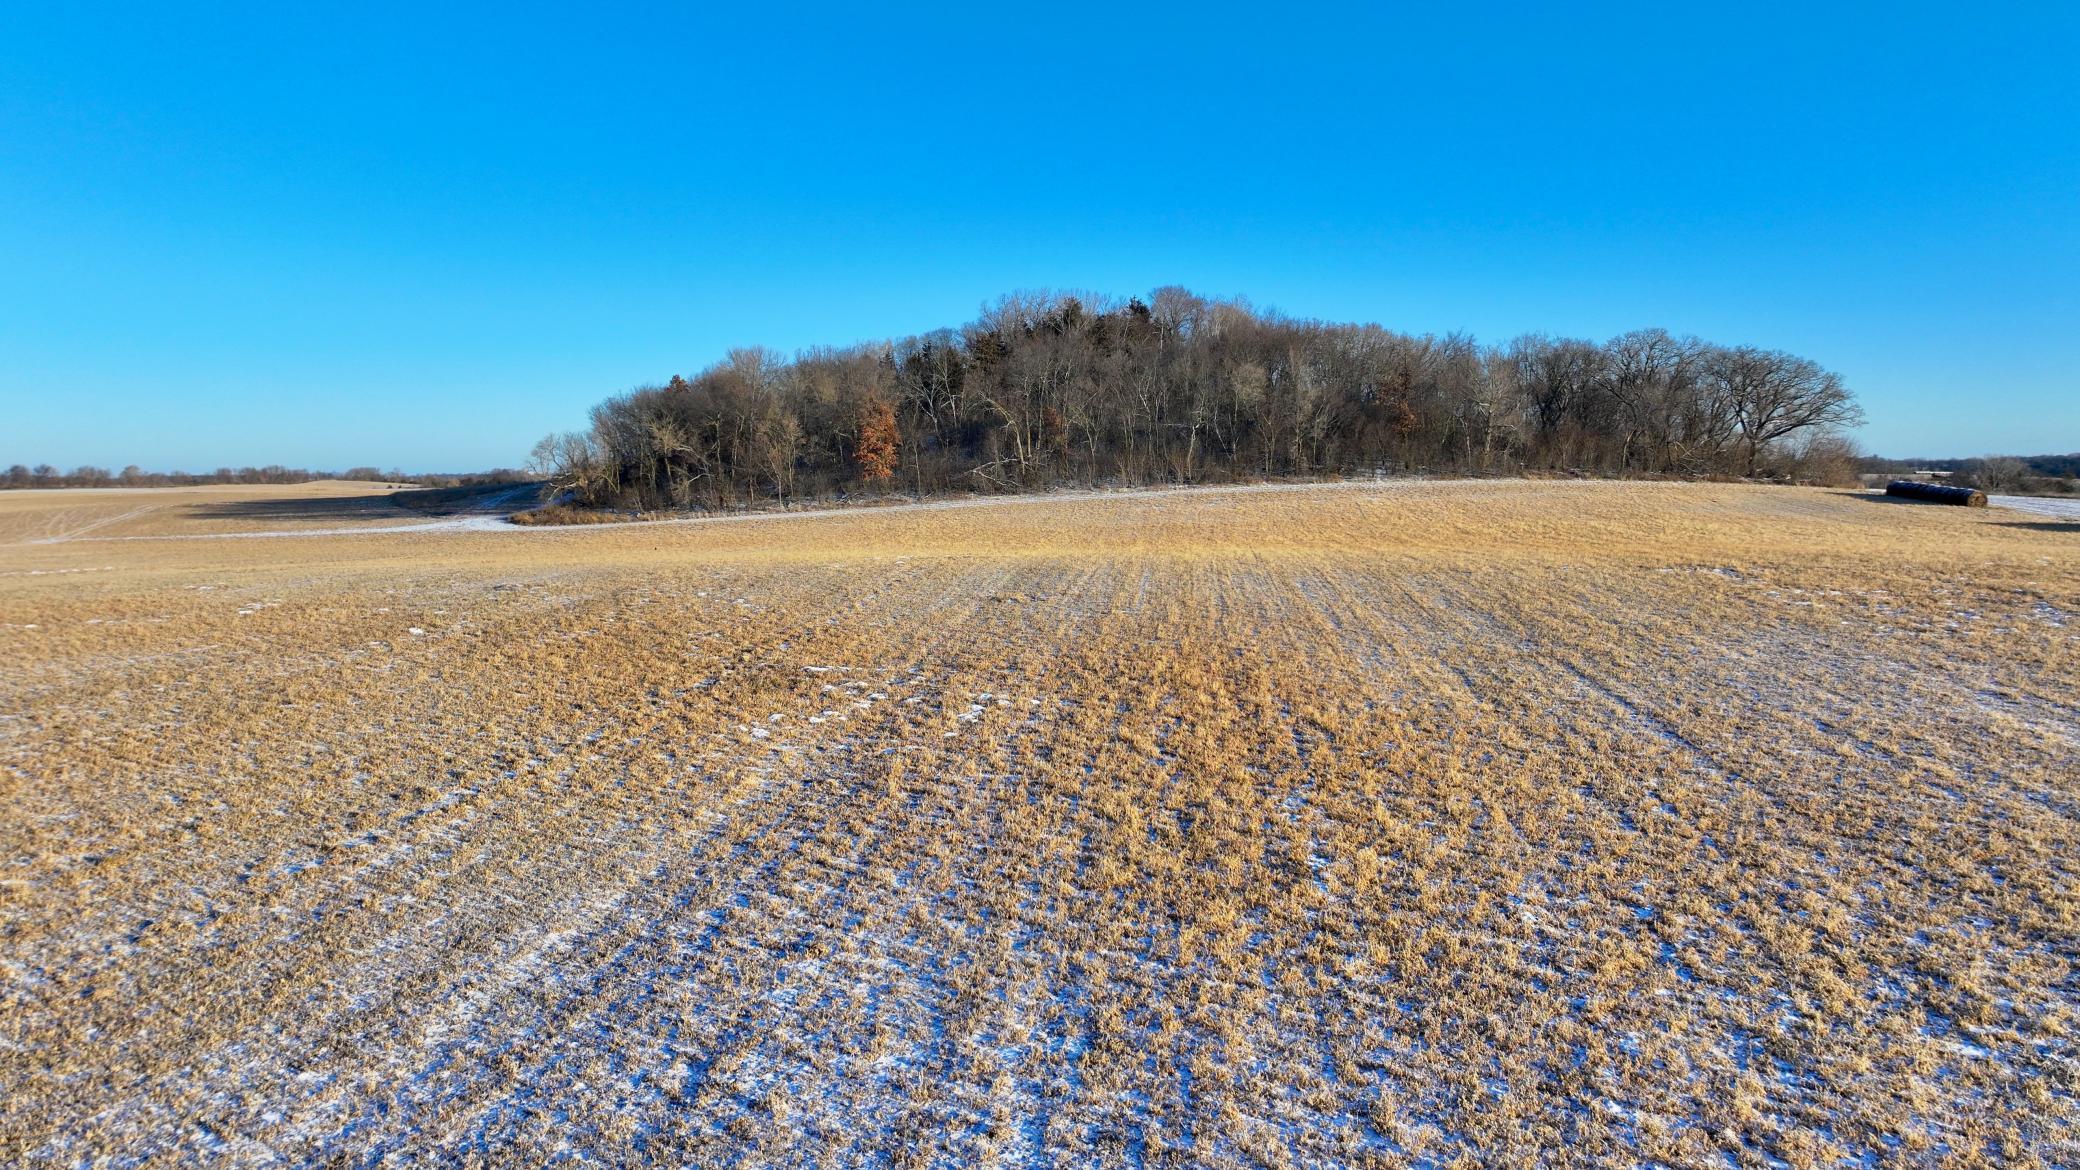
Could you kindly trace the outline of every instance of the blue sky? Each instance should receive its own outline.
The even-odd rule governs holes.
[[[1045,286],[1134,294],[1170,282],[1303,315],[1502,340],[1525,331],[1602,339],[1643,324],[1803,353],[1842,373],[1867,406],[1866,447],[1896,455],[2080,450],[2080,5],[1354,6],[923,8],[816,6],[738,13],[511,3],[504,5],[12,6],[0,47],[0,461],[198,469],[258,463],[454,470],[518,464],[541,433],[579,425],[599,397],[707,364],[732,346],[846,343],[961,323],[998,292]]]

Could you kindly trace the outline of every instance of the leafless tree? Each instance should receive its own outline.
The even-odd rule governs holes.
[[[1056,482],[1119,483],[1363,472],[1383,467],[1486,469],[1529,466],[1629,473],[1808,473],[1821,449],[1811,441],[1854,424],[1861,415],[1839,377],[1800,357],[1752,348],[1719,348],[1657,329],[1626,333],[1605,344],[1530,335],[1493,348],[1464,335],[1414,336],[1379,327],[1302,321],[1169,286],[1127,303],[1088,294],[1018,292],[989,303],[971,324],[885,343],[803,351],[790,359],[767,349],[740,349],[698,374],[619,395],[597,408],[586,443],[555,446],[556,478],[598,502],[724,505],[861,487],[857,421],[870,401],[893,411],[900,472],[912,491],[1028,488]]]
[[[1974,485],[1989,493],[2013,493],[2025,489],[2032,478],[2031,468],[2022,460],[2012,456],[1989,455],[1976,460],[1969,470],[1967,475]]]
[[[1767,351],[1752,347],[1714,349],[1704,363],[1705,375],[1720,395],[1731,417],[1742,454],[1742,473],[1752,477],[1759,469],[1762,451],[1771,443],[1809,428],[1840,429],[1861,424],[1864,414],[1839,377],[1806,359],[1778,351]]]

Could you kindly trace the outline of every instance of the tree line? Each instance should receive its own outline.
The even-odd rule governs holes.
[[[1066,484],[1184,483],[1396,472],[1625,474],[1839,479],[1853,477],[1855,452],[1840,433],[1863,416],[1840,377],[1797,355],[1640,329],[1603,342],[1532,335],[1486,346],[1463,334],[1412,336],[1376,326],[1296,319],[1172,287],[1130,301],[1043,292],[1002,296],[970,324],[886,342],[781,355],[767,348],[738,348],[707,369],[612,397],[592,409],[589,430],[548,436],[534,450],[534,465],[567,500],[594,506],[716,509],[865,490],[1010,492]]]
[[[1932,458],[1891,459],[1867,456],[1858,465],[1867,482],[1880,482],[1892,476],[1937,472],[1946,474],[1951,481],[1976,487],[1993,494],[2080,495],[2080,453],[2029,455],[1990,455],[1967,458]]]

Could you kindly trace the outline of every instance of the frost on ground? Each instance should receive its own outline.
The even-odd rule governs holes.
[[[1996,495],[1988,498],[1991,506],[2028,512],[2058,520],[2080,522],[2080,499],[2063,498]]]
[[[504,535],[463,530],[288,541],[71,542],[7,548],[0,571],[0,1164],[495,1164],[1395,1166],[1554,1163],[1701,1165],[2075,1165],[2080,1067],[2080,792],[2080,562],[2072,537],[1981,510],[1876,508],[1834,493],[1719,486],[1486,483],[1361,492],[1198,493],[829,517],[817,525],[705,524]]]

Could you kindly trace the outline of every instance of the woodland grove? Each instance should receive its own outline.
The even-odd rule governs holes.
[[[633,390],[594,407],[591,429],[543,439],[535,463],[572,502],[624,508],[724,508],[865,490],[1018,492],[1063,485],[1178,483],[1423,471],[1485,474],[1560,471],[1620,475],[1721,476],[1838,480],[1853,471],[1853,450],[1838,432],[1861,421],[1860,407],[1837,375],[1793,354],[1640,330],[1602,342],[1531,335],[1487,346],[1466,335],[1411,336],[1380,327],[1295,319],[1169,287],[1129,301],[1042,292],[1000,297],[974,323],[884,343],[803,351],[790,360],[766,348],[738,349],[704,372]]]

